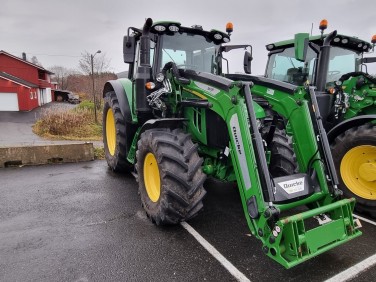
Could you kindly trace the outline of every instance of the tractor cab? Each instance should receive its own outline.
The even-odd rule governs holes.
[[[199,72],[217,73],[221,63],[217,58],[220,53],[220,48],[221,44],[230,42],[230,31],[228,34],[214,29],[209,31],[203,30],[202,26],[194,25],[191,27],[183,27],[179,22],[155,22],[150,28],[150,42],[146,49],[150,49],[148,56],[149,61],[145,62],[141,62],[140,58],[140,49],[145,49],[145,46],[141,46],[142,31],[140,29],[132,28],[133,34],[124,37],[124,61],[130,64],[132,71],[129,72],[129,78],[136,78],[137,66],[142,63],[151,65],[152,74],[152,78],[155,79],[157,75],[168,62],[174,62],[179,69],[192,70]],[[142,52],[147,50],[141,50]]]
[[[124,37],[123,48],[124,62],[129,64],[128,78],[133,82],[133,87],[136,94],[136,108],[132,111],[137,113],[138,118],[147,120],[152,116],[151,113],[156,111],[163,112],[164,106],[151,98],[150,94],[159,89],[163,88],[168,90],[168,86],[163,84],[167,69],[170,69],[173,64],[174,76],[181,81],[191,79],[194,77],[205,83],[205,82],[227,88],[230,81],[222,76],[222,70],[223,52],[227,52],[234,49],[243,48],[245,49],[251,45],[231,45],[223,46],[222,44],[230,42],[230,37],[233,27],[231,23],[226,24],[226,33],[213,29],[209,31],[205,31],[202,26],[194,25],[191,27],[184,27],[178,22],[165,21],[146,23],[142,30],[137,28],[132,27],[128,28],[128,35]],[[252,55],[249,51],[245,51],[244,58],[244,71],[250,73],[250,63]]]
[[[160,72],[167,62],[174,62],[179,69],[192,70],[198,72],[205,72],[220,75],[222,72],[222,65],[223,53],[235,49],[243,48],[247,51],[248,46],[251,52],[245,52],[245,62],[247,62],[245,72],[250,73],[250,63],[252,56],[252,49],[251,45],[228,45],[222,46],[223,43],[229,43],[231,33],[233,29],[232,23],[227,23],[226,28],[226,33],[216,30],[204,31],[201,25],[194,25],[191,27],[184,27],[178,22],[155,22],[150,28],[150,43],[146,48],[150,47],[147,63],[152,67],[152,71],[153,79]],[[137,66],[141,64],[140,55],[140,47],[142,34],[142,30],[132,27],[128,29],[128,36],[124,36],[124,62],[130,64],[129,78],[136,78]],[[129,35],[130,29],[134,32]]]
[[[298,44],[297,37],[303,34],[297,34],[295,39],[278,42],[266,45],[266,47],[269,52],[269,57],[265,73],[266,77],[300,86],[305,84],[314,85],[320,80],[320,76],[324,75],[324,79],[326,84],[326,89],[330,87],[344,75],[348,73],[366,71],[364,64],[366,61],[363,57],[364,53],[371,51],[372,47],[370,43],[355,37],[337,34],[330,42],[329,63],[327,70],[324,74],[319,72],[318,64],[320,51],[328,34],[313,36],[304,33],[307,44]],[[305,59],[296,57],[300,53],[305,53]]]

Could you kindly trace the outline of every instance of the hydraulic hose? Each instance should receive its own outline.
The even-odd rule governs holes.
[[[190,82],[190,80],[180,76],[179,70],[174,62],[169,62],[167,63],[166,63],[162,70],[162,74],[163,73],[165,77],[166,75],[167,70],[172,69],[172,72],[174,76],[180,83],[185,84],[189,84]]]
[[[350,77],[361,76],[361,75],[368,79],[369,80],[373,83],[376,83],[376,78],[366,73],[362,72],[350,72],[341,76],[339,80],[340,81],[342,82],[350,78]]]

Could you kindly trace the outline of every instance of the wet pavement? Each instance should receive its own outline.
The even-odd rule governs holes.
[[[137,183],[131,175],[117,175],[109,170],[104,160],[84,163],[1,169],[0,177],[0,281],[235,281],[234,277],[185,230],[180,226],[160,228],[150,223],[142,209],[137,191]],[[376,226],[363,222],[362,236],[315,258],[290,270],[286,270],[262,254],[260,241],[250,235],[243,213],[238,192],[234,186],[208,182],[205,186],[208,191],[203,212],[188,223],[198,232],[239,270],[252,281],[323,281],[376,253],[376,245],[374,241]],[[364,279],[356,281],[373,281],[375,267],[360,275]]]

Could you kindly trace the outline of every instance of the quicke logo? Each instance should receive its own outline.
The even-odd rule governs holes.
[[[281,182],[278,183],[278,185],[282,188],[289,194],[297,193],[298,192],[304,191],[304,187],[305,185],[304,181],[304,177],[302,178],[294,179]]]
[[[242,154],[241,148],[238,136],[237,134],[237,130],[235,126],[232,127],[234,137],[237,150],[240,155]]]
[[[285,183],[283,184],[283,188],[289,188],[297,186],[303,185],[303,181],[296,181],[293,183]]]

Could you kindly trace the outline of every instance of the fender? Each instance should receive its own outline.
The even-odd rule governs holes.
[[[169,129],[181,128],[184,121],[185,121],[189,120],[185,118],[163,118],[161,119],[153,119],[149,120],[143,124],[139,133],[140,136],[141,134],[141,133],[149,129],[158,128],[171,128]]]
[[[135,159],[137,144],[140,135],[145,131],[149,129],[160,128],[168,128],[173,129],[182,127],[184,121],[188,120],[184,118],[163,118],[161,119],[152,119],[145,122],[138,130],[133,138],[132,144],[127,156],[127,160],[131,163],[133,164],[135,163]]]
[[[344,121],[340,123],[330,130],[327,134],[329,142],[330,143],[332,143],[337,136],[349,129],[355,127],[357,127],[372,121],[376,121],[376,115],[362,115]]]
[[[114,91],[118,100],[121,112],[127,122],[134,123],[138,122],[137,116],[134,112],[130,102],[132,102],[132,82],[128,79],[121,79],[117,80],[113,80],[107,81],[104,87],[103,92],[103,96],[104,98],[107,92]]]

